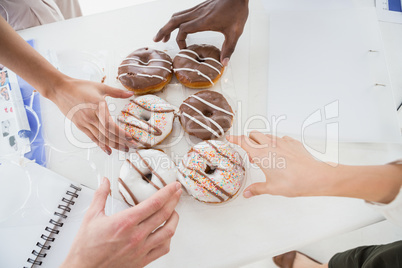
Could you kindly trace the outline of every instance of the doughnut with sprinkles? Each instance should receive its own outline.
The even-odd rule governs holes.
[[[136,98],[128,103],[121,112],[121,114],[118,118],[118,120],[122,125],[126,132],[130,133],[133,138],[138,144],[138,148],[150,148],[162,142],[171,132],[173,127],[174,115],[175,110],[174,110],[173,106],[162,99],[154,95],[144,95]]]
[[[239,191],[245,179],[245,169],[242,162],[242,159],[238,152],[232,148],[229,144],[221,141],[212,140],[199,143],[192,148],[184,157],[178,166],[178,176],[179,180],[186,189],[188,193],[192,195],[196,200],[207,203],[223,203],[233,198]]]

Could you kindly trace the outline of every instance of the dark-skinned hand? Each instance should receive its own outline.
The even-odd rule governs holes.
[[[227,66],[230,58],[234,51],[239,38],[243,32],[244,26],[247,20],[248,14],[248,0],[208,0],[194,7],[174,14],[165,26],[162,27],[154,38],[155,43],[160,41],[167,42],[170,38],[171,32],[178,28],[179,30],[176,40],[179,47],[182,49],[186,48],[186,38],[188,34],[205,31],[214,31],[221,32],[225,38],[222,48],[221,57],[221,61],[223,65]]]

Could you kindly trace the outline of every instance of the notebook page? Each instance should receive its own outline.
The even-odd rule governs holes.
[[[43,242],[40,235],[45,233],[45,227],[50,226],[49,221],[52,217],[59,203],[69,187],[70,183],[66,180],[50,172],[39,172],[35,168],[36,164],[29,163],[24,168],[15,163],[2,161],[0,167],[0,182],[4,191],[0,198],[1,209],[0,210],[1,219],[0,226],[0,236],[5,243],[1,243],[0,248],[0,267],[18,267],[31,266],[27,262],[28,258],[32,258],[32,250],[37,249],[36,242]],[[51,188],[42,188],[48,184]]]
[[[81,190],[77,191],[78,197],[69,199],[70,195],[66,195],[67,191],[74,192],[74,188],[70,188],[71,182],[63,177],[34,163],[28,163],[23,166],[13,162],[0,160],[0,184],[6,189],[0,197],[0,237],[7,242],[0,245],[0,267],[29,267],[33,264],[26,262],[30,258],[41,263],[41,267],[56,267],[60,265],[67,255],[87,209],[91,202],[94,191],[81,185]],[[52,219],[56,221],[61,218],[53,213],[62,211],[59,206],[69,206],[62,198],[75,202],[70,207],[71,211],[64,214],[68,217],[62,220],[63,226],[55,228],[55,224],[48,222]],[[113,199],[109,198],[105,209],[110,214],[128,208],[125,204]],[[32,253],[33,249],[41,254],[46,254],[45,258],[36,258]],[[53,234],[45,229],[47,227],[58,230],[58,234]],[[52,237],[55,241],[45,241],[42,235]],[[42,249],[37,245],[38,241],[45,247],[51,246],[49,249]]]

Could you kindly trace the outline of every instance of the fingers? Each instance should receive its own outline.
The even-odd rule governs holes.
[[[127,145],[118,137],[107,130],[106,127],[108,128],[108,121],[106,121],[105,114],[109,114],[108,118],[110,118],[109,112],[106,107],[106,102],[100,102],[99,107],[95,112],[85,115],[86,121],[79,123],[84,127],[82,127],[85,134],[108,154],[110,155],[112,152],[110,147],[114,148],[118,150],[123,150],[127,152],[129,151],[129,146],[134,147],[128,142],[125,143],[129,144]],[[101,117],[103,119],[103,123],[99,121]]]
[[[111,151],[110,147],[111,147],[118,150],[123,150],[127,152],[130,150],[127,146],[118,144],[118,143],[108,138],[108,134],[106,137],[100,130],[100,125],[102,125],[98,123],[98,125],[92,124],[88,124],[87,127],[96,138],[98,139],[99,143],[98,145],[103,149],[103,147],[106,148],[108,154],[110,155],[112,151]]]
[[[181,193],[181,189],[174,194],[172,198],[170,198],[164,206],[164,207],[148,218],[142,222],[139,226],[144,229],[146,233],[150,233],[152,232],[171,217],[177,204],[179,201]]]
[[[258,145],[258,144],[251,140],[247,137],[243,135],[241,136],[228,136],[227,139],[230,142],[238,145],[242,148],[248,153],[250,154],[255,150]]]
[[[271,143],[272,141],[269,137],[258,131],[254,131],[256,130],[250,132],[252,133],[249,134],[249,138],[258,144],[263,145],[267,145]]]
[[[168,34],[165,36],[164,36],[162,41],[165,43],[169,41],[170,39],[171,34],[170,33]]]
[[[107,131],[119,138],[123,138],[123,136],[125,140],[130,142],[134,140],[133,139],[131,135],[123,130],[123,129],[114,122],[110,115],[108,110],[104,110],[104,112],[100,111],[98,114],[98,117],[101,124],[105,129]],[[99,110],[102,110],[101,106]]]
[[[284,136],[283,135],[282,140],[289,142],[298,142],[298,141],[289,136]]]
[[[179,220],[179,216],[177,212],[175,211],[174,210],[171,216],[162,227],[158,228],[155,232],[148,237],[146,243],[145,242],[145,247],[151,249],[156,247],[171,239],[173,236],[176,230]]]
[[[170,249],[170,245],[171,241],[169,239],[168,241],[152,250],[146,255],[143,266],[145,266],[155,260],[169,253]]]
[[[178,12],[174,14],[173,15],[172,17],[181,15],[195,11],[202,7],[203,7],[211,2],[211,0],[207,0],[209,1],[205,1],[189,9]]]
[[[99,213],[104,214],[105,205],[107,200],[107,198],[110,192],[110,184],[109,180],[105,177],[104,177],[99,187],[96,191],[94,195],[93,199],[88,211],[91,215],[91,216],[95,216],[99,214]]]
[[[109,132],[109,127],[104,125],[102,123],[97,125],[99,132],[99,134],[102,135],[101,141],[102,140],[104,140],[106,144],[110,145],[114,148],[120,150],[124,150],[122,151],[128,152],[130,147],[134,147],[134,143],[132,146],[127,140],[124,139],[124,140],[113,134],[114,133]]]
[[[192,19],[191,15],[185,14],[181,14],[183,15],[174,16],[159,30],[157,34],[154,38],[154,42],[158,42],[165,38],[166,36],[170,35],[172,31],[180,27],[181,24],[188,21]]]
[[[112,152],[111,148],[105,144],[100,142],[96,136],[87,128],[83,128],[83,127],[79,129],[85,133],[83,134],[85,134],[95,143],[107,154],[110,155]]]
[[[138,145],[138,144],[133,138],[130,134],[125,131],[112,120],[111,117],[109,117],[108,130],[115,135],[119,137],[125,137],[126,141],[128,141],[129,144],[128,145],[132,147],[137,147]],[[126,144],[127,146],[127,143]]]
[[[261,149],[261,145],[255,142],[247,137],[243,135],[241,136],[228,136],[227,139],[230,142],[238,145],[246,151],[249,161],[254,164],[256,162],[252,159],[257,156],[259,152],[259,149]]]
[[[259,183],[255,183],[251,185],[244,190],[243,195],[245,198],[249,198],[254,196],[264,194],[268,194],[269,192],[268,184],[265,182],[261,182]]]
[[[84,124],[80,122],[80,130],[82,131],[108,155],[112,153],[110,146],[118,150],[123,150],[127,152],[129,151],[129,146],[124,144],[120,144],[115,140],[119,141],[119,138],[112,135],[114,137],[111,139],[109,139],[110,134],[100,122],[98,117],[95,114],[91,115],[97,119],[92,119]],[[136,144],[131,145],[129,142],[128,144],[132,147],[136,145]]]
[[[163,208],[168,201],[181,189],[181,184],[177,181],[166,186],[160,190],[152,196],[146,200],[134,207],[123,211],[119,213],[124,217],[132,219],[135,218],[136,223],[138,224],[151,216]]]
[[[170,20],[159,30],[157,34],[154,38],[154,42],[158,42],[162,40],[166,42],[170,39],[170,35],[173,30],[180,27],[182,23],[188,22],[199,17],[198,11],[211,2],[211,0],[210,0],[203,2],[189,9],[173,14]]]
[[[176,42],[178,45],[180,49],[185,49],[187,47],[186,43],[185,39],[186,40],[188,33],[186,30],[186,24],[183,24],[180,28],[176,38]]]
[[[115,123],[110,115],[106,102],[102,102],[99,104],[99,108],[96,112],[96,116],[97,115],[100,123],[98,127],[101,133],[110,140],[120,145],[120,148],[131,147],[136,147],[137,143],[133,139],[131,135],[125,131]]]
[[[262,169],[265,169],[264,165],[264,161],[266,161],[266,158],[270,151],[275,151],[275,148],[269,148],[272,143],[267,140],[271,139],[260,132],[254,131],[250,138],[245,136],[228,136],[227,139],[230,142],[238,145],[246,151],[250,162],[257,165]]]
[[[206,30],[207,30],[205,27],[203,18],[198,18],[200,19],[195,19],[185,23],[182,23],[179,28],[178,35],[177,33],[176,41],[180,49],[182,49],[186,48],[186,41],[187,35],[192,33],[199,32]]]
[[[225,35],[225,40],[222,46],[221,57],[221,61],[224,66],[227,66],[229,62],[230,58],[234,51],[240,35],[238,36],[233,33],[228,33],[230,34]]]
[[[167,24],[161,28],[153,39],[154,42],[158,42],[162,40],[167,42],[170,38],[171,31],[172,32],[175,28],[173,28],[168,26],[169,22]]]
[[[106,102],[101,102],[99,105],[99,110],[98,114],[97,114],[103,126],[105,126],[106,130],[110,131],[113,134],[119,137],[123,137],[123,136],[129,141],[133,140],[131,134],[127,133],[113,121],[108,110]],[[133,96],[135,92],[131,92],[114,88],[109,87],[105,95],[108,96],[116,98],[128,98]]]
[[[118,88],[107,87],[105,94],[105,96],[109,96],[115,98],[128,98],[133,96],[134,94],[134,92],[131,92],[126,90],[116,89]]]
[[[247,151],[251,148],[252,149],[266,148],[268,146],[257,146],[260,145],[267,145],[272,147],[276,147],[276,143],[282,139],[278,137],[273,135],[268,134],[264,134],[258,131],[254,130],[250,132],[249,137],[243,136],[227,136],[227,140],[232,143],[236,144],[240,146],[245,150]],[[289,137],[285,136],[289,141],[294,139]],[[249,149],[244,148],[248,145]]]
[[[106,102],[99,102],[99,108],[95,112],[85,115],[85,121],[76,123],[77,127],[82,131],[95,143],[104,151],[109,155],[113,152],[110,147],[128,152],[129,148],[133,148],[137,147],[138,143],[132,138],[130,134],[126,132],[114,122],[106,106]]]

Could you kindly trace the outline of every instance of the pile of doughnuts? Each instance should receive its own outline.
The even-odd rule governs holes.
[[[173,161],[162,151],[151,149],[143,150],[139,150],[131,154],[122,165],[118,182],[119,192],[126,203],[130,206],[137,205],[152,195],[157,191],[168,184],[174,182],[177,178],[189,194],[197,200],[201,202],[214,204],[227,202],[237,195],[245,179],[245,170],[242,159],[238,152],[231,147],[226,142],[212,140],[210,141],[205,141],[195,145],[184,157],[177,167]]]
[[[178,109],[161,98],[151,94],[161,90],[169,83],[174,73],[178,81],[186,87],[198,89],[212,87],[220,78],[225,68],[220,62],[220,49],[210,45],[193,45],[181,50],[172,60],[165,52],[147,48],[142,48],[133,52],[124,59],[118,69],[118,79],[126,88],[141,96],[129,100],[121,111],[118,121],[124,129],[138,144],[137,149],[141,149],[129,155],[121,168],[118,182],[120,195],[128,205],[133,206],[144,200],[161,188],[178,179],[190,195],[200,202],[211,203],[223,203],[233,198],[238,193],[245,178],[245,170],[240,154],[225,142],[214,140],[222,137],[231,128],[234,117],[234,112],[226,99],[222,94],[212,90],[203,90],[196,93],[184,100]],[[204,141],[195,145],[184,157],[177,166],[164,152],[151,148],[161,143],[173,130],[174,117],[178,117],[182,127],[188,134],[196,137]]]
[[[224,70],[224,66],[220,63],[220,50],[213,45],[192,45],[185,49],[180,50],[173,60],[165,52],[148,48],[141,48],[131,53],[123,60],[118,68],[118,79],[124,87],[138,95],[155,93],[163,89],[171,80],[173,72],[180,83],[187,87],[199,89],[212,87],[220,78]]]

